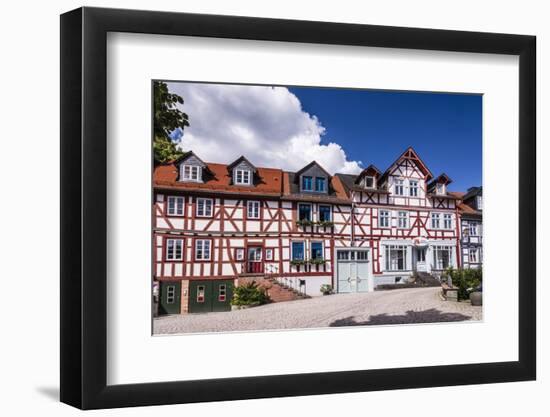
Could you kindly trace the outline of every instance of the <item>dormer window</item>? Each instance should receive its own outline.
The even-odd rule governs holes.
[[[238,185],[251,185],[252,181],[252,176],[250,170],[238,169],[235,170],[234,179],[234,183]]]
[[[439,195],[444,195],[445,193],[445,184],[441,183],[437,183],[436,186],[436,194]]]
[[[193,181],[197,182],[201,181],[201,167],[196,165],[184,165],[186,164],[182,165],[181,176],[183,181]]]
[[[310,176],[302,176],[302,191],[313,191],[313,178]]]
[[[315,180],[315,191],[318,192],[325,192],[326,190],[326,179],[323,177],[316,177]]]
[[[371,176],[365,176],[364,179],[364,187],[368,189],[374,189],[375,187],[375,177]]]

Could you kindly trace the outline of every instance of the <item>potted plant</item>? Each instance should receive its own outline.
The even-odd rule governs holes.
[[[310,259],[309,262],[312,265],[324,265],[326,262],[327,261],[322,258],[317,258],[313,259]]]
[[[313,221],[305,219],[301,219],[303,220],[297,220],[295,225],[304,227],[307,226],[311,226],[315,223]]]
[[[324,295],[328,295],[332,294],[333,290],[332,286],[329,284],[322,284],[320,288],[320,292]]]
[[[334,223],[331,221],[320,221],[316,223],[318,224],[316,225],[324,227],[330,227],[334,226]]]
[[[469,297],[472,306],[482,306],[482,285],[480,284],[476,289],[472,288]]]

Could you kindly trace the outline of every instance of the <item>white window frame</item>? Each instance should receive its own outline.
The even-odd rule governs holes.
[[[384,245],[384,270],[389,272],[392,271],[407,271],[408,263],[408,256],[409,250],[407,245]],[[394,251],[403,251],[403,268],[401,269],[392,267],[392,262],[391,253],[392,249]]]
[[[434,212],[432,212],[431,215],[431,219],[430,226],[431,224],[431,229],[440,229],[441,227],[441,218],[440,213]]]
[[[234,183],[238,185],[251,185],[252,181],[252,175],[251,170],[247,169],[235,169],[234,179]]]
[[[304,261],[307,259],[306,252],[307,248],[306,246],[306,242],[302,240],[294,240],[290,242],[290,253],[291,251],[290,261],[295,260],[294,257],[294,251],[293,246],[294,248],[294,243],[301,243],[303,247],[303,252],[302,250],[303,255],[303,259],[299,259]]]
[[[180,175],[183,181],[196,182],[201,182],[202,174],[202,167],[197,165],[183,164],[182,163]]]
[[[476,201],[476,205],[478,210],[481,211],[483,210],[482,196],[477,196]]]
[[[468,259],[469,263],[480,263],[479,260],[479,248],[469,248],[468,251]],[[472,261],[472,254],[474,254],[474,258]]]
[[[405,194],[405,181],[402,179],[395,179],[394,186],[394,194],[400,196],[404,196]],[[399,193],[398,191],[399,189]]]
[[[419,189],[419,181],[417,180],[410,180],[409,183],[409,196],[414,197],[418,197],[419,193],[418,191]],[[414,189],[414,194],[413,192]]]
[[[452,266],[453,264],[453,246],[443,245],[436,245],[438,246],[433,246],[432,251],[433,249],[433,263],[434,261],[433,269],[438,270],[443,270],[447,268],[443,267],[442,262],[440,262],[439,253],[444,251],[448,252],[449,258],[449,263],[447,267]]]
[[[274,249],[272,248],[266,248],[265,251],[265,260],[268,261],[272,261],[273,259],[273,253]]]
[[[449,213],[444,213],[443,216],[443,228],[447,230],[451,230],[452,228],[452,215]]]
[[[303,219],[301,220],[306,220],[313,221],[313,205],[310,203],[298,203],[297,208],[297,219],[300,220],[300,206],[309,206],[310,208],[310,218],[308,219]]]
[[[183,216],[184,214],[184,204],[185,202],[184,197],[178,196],[168,196],[166,201],[167,207],[166,212],[168,215],[175,216]],[[172,202],[173,200],[173,210],[171,210],[170,205],[171,200]]]
[[[261,217],[261,205],[260,201],[248,201],[247,204],[247,219],[260,219]],[[252,214],[254,215],[251,215],[251,206],[252,208]]]
[[[370,176],[364,176],[363,182],[364,188],[369,189],[375,189],[376,187],[376,177],[368,175]],[[370,180],[368,179],[372,180],[372,184],[370,187],[367,183],[367,180]]]
[[[183,260],[183,239],[166,239],[166,250],[165,254],[167,262],[168,261],[179,261]],[[177,255],[177,248],[178,242],[180,247],[179,254],[179,258]],[[172,254],[170,254],[170,249],[171,245],[170,242],[172,242]]]
[[[470,237],[475,236],[475,237],[479,236],[478,231],[478,224],[474,222],[470,222],[468,225],[468,234]],[[472,232],[473,230],[473,234]]]
[[[212,243],[211,239],[195,239],[194,256],[195,261],[211,261]],[[199,250],[201,255],[199,257]]]
[[[445,195],[445,191],[446,187],[445,184],[441,183],[436,183],[435,190],[436,191],[436,195]]]
[[[409,228],[409,214],[407,211],[403,211],[401,210],[397,212],[397,228],[401,229],[405,229]],[[405,225],[401,225],[401,220],[405,219]],[[405,216],[403,217],[402,215],[404,212]]]
[[[382,228],[390,228],[391,226],[391,211],[387,210],[379,210],[379,227]],[[384,225],[382,222],[382,218],[383,219],[387,220],[387,224]],[[386,215],[381,214],[383,213],[386,213]]]
[[[196,217],[213,217],[214,203],[212,198],[206,198],[198,197],[196,200]],[[201,203],[202,202],[203,208],[203,212],[204,213],[200,214],[200,209]],[[207,208],[209,208],[209,213],[207,213]],[[209,201],[209,205],[205,204]]]
[[[317,215],[318,221],[322,221],[320,219],[320,208],[323,207],[328,207],[329,209],[329,219],[323,221],[330,221],[331,223],[333,216],[332,209],[332,205],[326,204],[319,204],[318,207],[317,212],[318,210]]]
[[[310,246],[309,251],[309,259],[325,259],[324,252],[325,254],[325,248],[324,241],[320,240],[313,240],[315,241],[311,241],[309,245]],[[313,245],[314,243],[318,243],[321,244],[321,258],[313,258]]]

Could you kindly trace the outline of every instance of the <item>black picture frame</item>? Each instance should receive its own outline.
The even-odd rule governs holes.
[[[61,15],[61,354],[61,401],[82,409],[89,409],[323,394],[533,380],[536,376],[536,144],[535,140],[536,76],[536,37],[530,36],[303,21],[146,11],[92,8],[85,7]],[[108,32],[120,32],[328,44],[517,55],[519,59],[519,292],[519,361],[507,362],[265,376],[108,386],[106,382],[107,368],[107,287],[106,276],[107,254],[107,186],[106,37]]]

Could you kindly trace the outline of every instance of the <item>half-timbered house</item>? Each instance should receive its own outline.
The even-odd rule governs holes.
[[[466,193],[458,194],[461,199],[458,207],[461,220],[461,226],[460,230],[461,236],[461,246],[462,266],[465,268],[481,268],[483,261],[483,247],[482,208],[482,187],[470,187]]]
[[[189,151],[180,160],[154,168],[154,280],[160,284],[161,313],[202,312],[228,310],[234,286],[253,280],[265,287],[273,300],[282,301],[304,296],[321,295],[320,286],[327,283],[339,292],[372,291],[378,284],[406,282],[416,270],[438,275],[447,267],[459,265],[459,217],[456,196],[446,190],[452,179],[443,174],[435,178],[414,150],[410,147],[383,172],[372,164],[358,175],[331,174],[314,161],[294,173],[274,168],[257,167],[244,156],[227,165],[201,161],[199,156]]]

